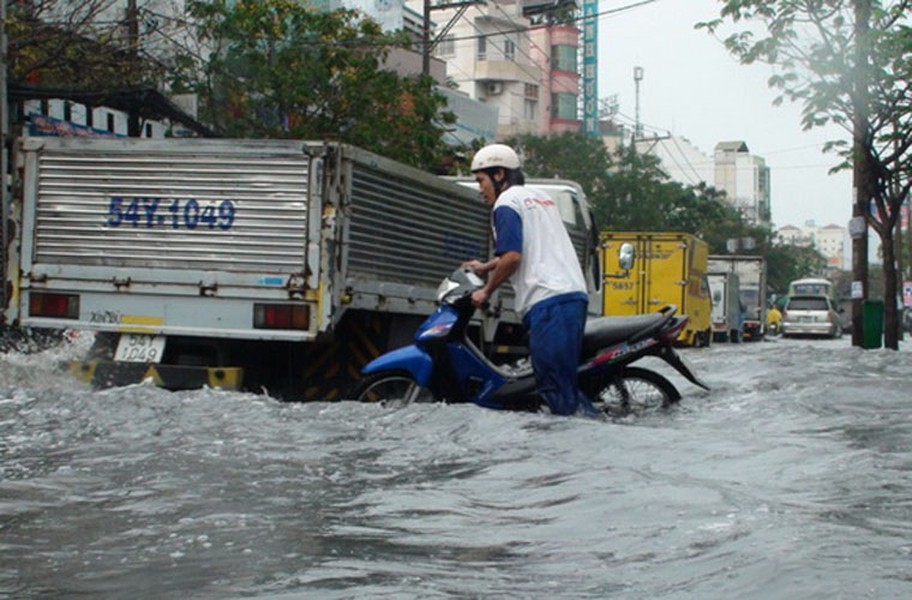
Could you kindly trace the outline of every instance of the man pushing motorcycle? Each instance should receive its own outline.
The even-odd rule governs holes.
[[[598,414],[587,397],[579,392],[577,376],[588,304],[585,277],[555,201],[544,191],[526,186],[518,155],[511,147],[501,144],[491,144],[480,149],[473,158],[471,168],[486,204],[492,208],[492,225],[494,240],[494,257],[489,261],[471,260],[462,265],[481,274],[488,273],[485,286],[472,294],[472,302],[477,307],[484,305],[499,286],[509,280],[515,292],[515,307],[529,336],[529,350],[539,395],[544,399],[553,414],[568,415],[579,413],[590,415]]]

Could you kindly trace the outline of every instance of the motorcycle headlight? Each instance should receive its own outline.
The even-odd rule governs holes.
[[[444,279],[438,287],[437,290],[436,295],[438,302],[442,302],[447,295],[455,289],[459,287],[459,284],[449,279]]]

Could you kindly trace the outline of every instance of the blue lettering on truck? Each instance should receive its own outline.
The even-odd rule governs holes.
[[[107,225],[114,228],[123,227],[143,227],[148,228],[161,227],[175,229],[193,229],[202,228],[228,230],[233,226],[236,210],[234,202],[226,199],[219,203],[211,202],[203,204],[192,198],[182,199],[170,199],[139,197],[128,198],[116,196],[112,196],[109,201]]]

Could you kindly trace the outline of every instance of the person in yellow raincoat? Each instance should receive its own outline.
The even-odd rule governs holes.
[[[781,312],[774,303],[767,312],[767,320],[766,324],[768,332],[775,335],[779,333],[780,331],[782,316]]]

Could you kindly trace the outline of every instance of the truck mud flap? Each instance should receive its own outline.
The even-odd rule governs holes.
[[[387,341],[390,328],[389,318],[382,315],[358,313],[340,323],[334,341],[326,344],[316,344],[310,347],[302,358],[301,376],[304,387],[294,398],[306,401],[332,401],[343,400],[354,384],[361,379],[360,369],[388,349]]]
[[[195,389],[209,387],[230,390],[240,390],[243,378],[243,369],[231,367],[201,367],[120,362],[96,360],[86,361],[65,361],[62,366],[77,378],[97,388],[106,388],[123,386],[137,383],[150,379],[158,386],[170,390]]]

